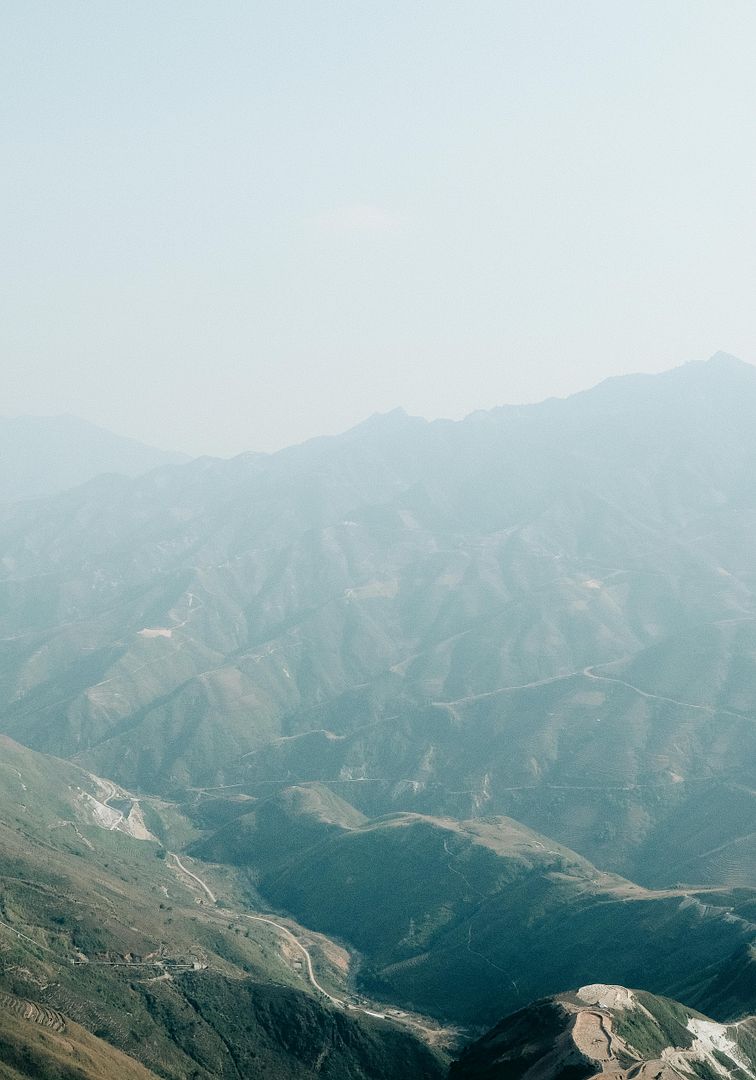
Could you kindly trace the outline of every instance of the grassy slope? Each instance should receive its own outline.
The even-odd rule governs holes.
[[[292,1079],[311,1075],[312,1053],[328,1047],[328,1076],[383,1077],[401,1074],[402,1060],[412,1060],[419,1076],[438,1077],[440,1061],[411,1036],[388,1025],[336,1012],[318,1000],[281,950],[280,938],[272,928],[258,925],[243,929],[222,912],[196,905],[195,895],[170,868],[158,845],[93,826],[78,789],[96,786],[76,768],[5,742],[0,769],[0,921],[0,990],[50,1006],[168,1078],[207,1080],[246,1075],[235,1062],[255,1052],[265,1075]],[[285,1033],[307,1025],[308,1040],[292,1041]],[[235,1011],[245,995],[251,1004],[242,1025]],[[77,967],[70,962],[82,954],[90,961]],[[154,967],[155,954],[164,956],[164,967]],[[185,970],[195,963],[206,965],[204,971]],[[139,957],[151,966],[138,966]]]
[[[0,1010],[0,1080],[17,1080],[34,1076],[38,1080],[114,1080],[156,1080],[156,1074],[102,1040],[93,1036],[79,1025],[67,1020],[64,1032],[57,1032]]]
[[[194,854],[215,863],[228,863],[239,866],[254,864],[255,875],[259,876],[305,852],[322,840],[362,826],[369,820],[347,802],[322,785],[288,787],[269,798],[259,800],[251,811],[237,815],[229,822],[193,844],[189,850]],[[192,813],[208,820],[201,802]]]
[[[371,990],[442,1016],[473,1023],[577,981],[636,982],[658,991],[675,992],[709,965],[719,965],[753,936],[753,890],[692,894],[646,890],[614,875],[603,874],[580,856],[511,820],[499,818],[464,823],[400,814],[361,825],[356,820],[325,820],[316,789],[301,815],[281,813],[303,800],[279,794],[194,848],[198,855],[248,866],[258,888],[280,908],[291,911],[304,923],[348,940],[365,956],[360,978]]]
[[[697,973],[683,989],[680,996],[709,1014],[730,1020],[738,1020],[748,1015],[756,1014],[756,942],[743,946],[724,963],[715,963],[709,968]],[[752,918],[756,917],[755,909]]]

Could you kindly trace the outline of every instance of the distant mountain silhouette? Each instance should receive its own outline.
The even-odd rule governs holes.
[[[158,450],[131,439],[120,436],[74,416],[64,415],[48,417],[27,416],[10,419],[0,417],[0,503],[20,499],[34,498],[55,493],[84,482],[101,473],[112,473],[134,476],[162,465],[173,464],[188,460],[185,455]]]

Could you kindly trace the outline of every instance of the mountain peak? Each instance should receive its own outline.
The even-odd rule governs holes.
[[[384,426],[397,423],[402,423],[411,418],[403,406],[398,406],[385,412],[375,412],[355,426],[359,428]]]
[[[376,412],[351,428],[345,434],[349,436],[361,435],[376,432],[387,432],[404,430],[413,425],[428,424],[423,418],[411,416],[403,407],[399,406],[387,412]]]
[[[705,363],[718,366],[743,366],[750,367],[747,363],[738,357],[725,351],[719,350],[710,356]]]
[[[734,383],[739,386],[745,381],[750,382],[756,374],[756,367],[734,355],[724,351],[717,351],[707,358],[687,362],[665,374],[673,376],[680,374],[691,377],[695,380],[702,379],[711,385],[724,386]]]
[[[706,359],[693,360],[682,365],[683,370],[695,369],[720,372],[736,372],[743,373],[754,370],[755,366],[730,353],[722,350],[718,350]]]

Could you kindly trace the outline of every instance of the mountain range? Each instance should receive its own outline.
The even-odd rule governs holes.
[[[134,788],[164,794],[232,783],[256,794],[272,781],[323,781],[368,813],[404,810],[466,818],[484,813],[510,815],[574,848],[599,864],[647,883],[748,883],[754,835],[752,686],[755,636],[753,526],[756,519],[756,370],[722,357],[663,375],[618,379],[571,399],[433,424],[396,414],[374,419],[342,437],[320,440],[274,455],[196,462],[133,479],[105,476],[46,501],[12,505],[0,515],[0,647],[1,729],[36,748],[74,759]],[[709,825],[678,838],[675,827],[705,806]]]
[[[591,1058],[569,1033],[576,1024],[601,1041],[617,1015],[589,1020],[574,987],[636,986],[624,1011],[655,1013],[644,993],[676,998],[677,1021],[734,1025],[756,1009],[756,369],[724,354],[659,375],[621,377],[570,398],[429,423],[396,410],[347,432],[272,454],[145,464],[139,475],[99,469],[78,486],[0,506],[0,717],[8,808],[28,775],[46,777],[3,841],[30,891],[14,902],[12,883],[2,885],[0,918],[35,942],[54,928],[54,912],[105,880],[101,845],[121,844],[134,878],[107,888],[116,923],[93,942],[61,936],[60,970],[77,951],[92,955],[143,955],[166,938],[176,956],[207,966],[150,976],[173,1003],[144,1004],[143,990],[106,989],[115,1007],[142,1018],[154,1053],[138,1056],[141,1067],[168,1077],[224,1075],[210,1057],[187,1064],[187,1003],[202,1000],[203,1046],[226,1040],[243,1077],[245,1038],[269,1056],[266,1075],[311,1075],[303,1046],[286,1045],[287,1015],[309,1030],[338,1031],[325,1075],[402,1075],[393,1055],[412,1055],[414,1075],[440,1076],[465,1038],[482,1037],[453,1067],[452,1076],[557,1076],[553,1060],[501,1067],[492,1045],[511,1061],[531,1023],[565,1046],[565,1067],[649,1076],[664,1047],[624,1039],[620,1054]],[[81,1002],[82,964],[58,980],[73,998],[36,992],[56,981],[19,956],[0,968],[0,990],[16,1001],[52,1009],[132,1058],[136,1049]],[[265,918],[319,944],[326,997],[267,940]],[[229,1029],[229,978],[251,988],[254,1036]],[[259,919],[243,957],[219,936],[224,908]],[[663,1067],[699,1076],[751,1074],[745,1059],[722,1075],[708,1049]],[[138,942],[115,928],[121,901],[144,913]],[[155,889],[174,892],[180,882],[185,912],[167,926]],[[32,888],[47,858],[54,863],[44,905]],[[203,925],[201,958],[190,950],[194,919]],[[238,942],[236,914],[223,933]],[[55,805],[41,826],[38,806]]]

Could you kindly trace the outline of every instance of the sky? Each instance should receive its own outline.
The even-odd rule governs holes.
[[[349,427],[372,413],[398,407],[431,418],[569,393],[621,372],[662,370],[721,349],[756,362],[756,5],[747,0],[100,0],[7,0],[0,8],[0,415],[73,413],[155,445],[196,454],[268,450]]]

